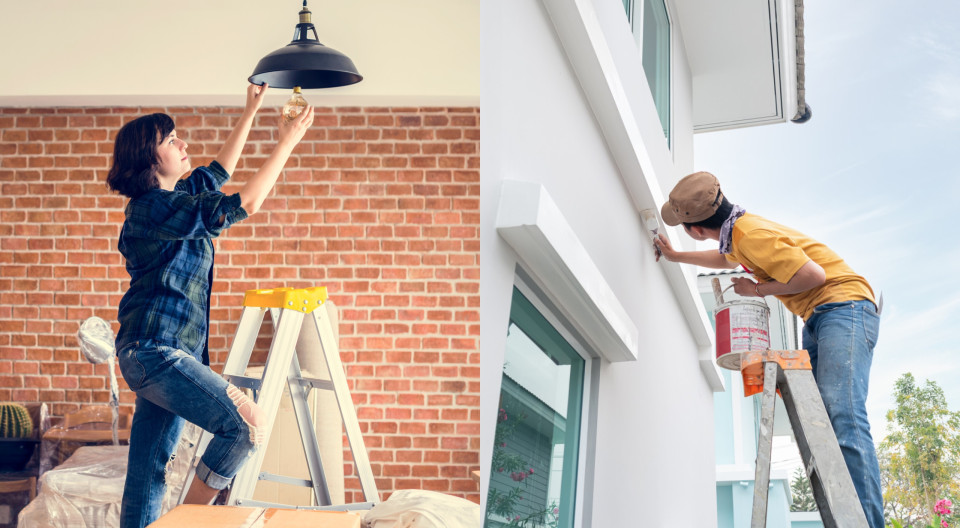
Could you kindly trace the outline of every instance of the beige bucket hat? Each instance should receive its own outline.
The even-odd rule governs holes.
[[[708,172],[696,172],[685,177],[678,182],[670,193],[668,201],[664,204],[661,210],[661,217],[667,225],[674,226],[684,223],[693,223],[708,219],[716,212],[723,200],[723,196],[718,179],[712,174]]]

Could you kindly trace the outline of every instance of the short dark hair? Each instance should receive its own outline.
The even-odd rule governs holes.
[[[689,223],[684,223],[684,226],[688,228],[696,226],[713,229],[719,229],[730,215],[733,209],[733,205],[725,196],[721,196],[721,203],[718,208],[712,216],[702,221]]]
[[[164,113],[154,113],[134,119],[121,127],[116,136],[113,155],[113,162],[107,177],[107,183],[110,189],[130,198],[136,198],[152,189],[159,188],[159,182],[156,175],[157,159],[157,148],[161,139],[169,135],[176,128],[173,119]]]

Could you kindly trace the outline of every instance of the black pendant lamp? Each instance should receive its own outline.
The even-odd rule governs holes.
[[[296,27],[293,40],[286,46],[270,53],[260,60],[249,78],[249,82],[259,85],[267,83],[272,87],[287,89],[297,87],[305,89],[327,88],[355,84],[363,79],[351,59],[339,51],[325,46],[319,42],[314,24],[311,23],[311,13],[306,6],[308,1],[304,0],[302,9],[299,13],[299,22]],[[308,36],[312,31],[313,37]]]

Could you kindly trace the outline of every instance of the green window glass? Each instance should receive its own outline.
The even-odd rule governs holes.
[[[670,62],[671,56],[670,22],[665,0],[623,0],[625,11],[641,53],[641,61],[658,114],[663,132],[669,145],[671,145],[670,114]]]
[[[584,383],[585,361],[520,291],[514,288],[503,371],[485,523],[485,528],[497,528],[505,526],[541,526],[568,528],[574,527],[580,428]]]
[[[665,136],[670,144],[670,24],[664,0],[644,0],[644,6],[642,44],[642,63],[653,97]]]

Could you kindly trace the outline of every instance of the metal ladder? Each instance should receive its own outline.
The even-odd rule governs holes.
[[[766,524],[774,418],[775,401],[777,392],[781,394],[825,528],[868,528],[867,521],[813,376],[809,356],[806,350],[768,350],[743,352],[740,358],[746,396],[762,392],[762,399],[751,528],[764,528]]]
[[[227,505],[335,510],[369,509],[380,499],[340,359],[337,341],[326,307],[327,294],[325,286],[299,289],[283,288],[268,290],[248,290],[245,294],[242,313],[236,336],[223,369],[223,377],[239,388],[248,388],[254,391],[254,399],[268,417],[266,426],[267,435],[262,445],[242,467],[233,480],[226,501]],[[310,388],[334,391],[364,497],[367,502],[333,506],[323,470],[315,428],[306,399]],[[289,389],[310,476],[309,481],[259,471],[285,385]],[[259,479],[312,488],[317,506],[304,507],[258,501],[251,498]],[[274,326],[274,333],[262,377],[248,377],[245,373],[265,315],[269,309]],[[297,350],[302,354],[323,354],[331,380],[302,377]],[[195,473],[195,468],[213,434],[203,431],[179,500],[182,504]]]

